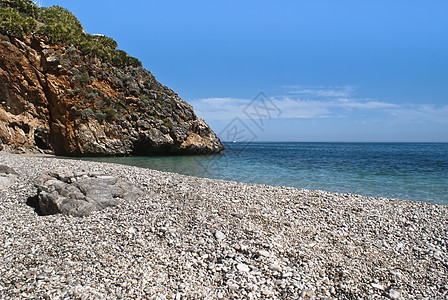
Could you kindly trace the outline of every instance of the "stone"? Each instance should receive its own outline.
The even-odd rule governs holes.
[[[228,285],[229,290],[232,291],[237,291],[239,287],[237,284],[233,283],[232,283]]]
[[[215,238],[219,241],[220,241],[224,240],[226,236],[225,235],[224,233],[218,230],[215,233]]]
[[[4,165],[0,165],[0,190],[5,190],[15,183],[17,180],[17,172],[12,168],[8,166]]]
[[[375,289],[384,290],[385,288],[383,285],[375,283],[371,283],[371,286]]]
[[[42,215],[49,215],[59,213],[76,216],[86,216],[90,214],[94,211],[98,211],[110,206],[115,206],[121,203],[122,201],[133,200],[139,196],[143,192],[136,187],[122,180],[115,177],[106,175],[96,176],[89,176],[83,175],[77,178],[74,173],[60,172],[53,172],[46,175],[41,175],[35,181],[35,185],[38,189],[38,205]]]
[[[46,62],[50,64],[55,64],[55,65],[59,64],[60,60],[60,58],[56,55],[54,54],[52,55],[46,59]]]
[[[268,257],[270,256],[270,253],[268,251],[264,250],[258,250],[257,253],[259,256]]]
[[[389,295],[390,299],[392,299],[396,300],[401,298],[401,293],[399,291],[392,289],[389,290]]]
[[[283,272],[282,275],[283,278],[292,277],[293,275],[293,273],[291,272]]]
[[[7,189],[16,182],[16,178],[13,176],[4,176],[0,175],[0,190],[5,190]]]
[[[238,263],[240,264],[237,264],[236,268],[241,272],[249,272],[250,270],[249,266],[243,263]]]
[[[144,299],[153,296],[163,299],[169,296],[173,298],[216,299],[219,291],[224,299],[301,299],[361,299],[391,299],[398,296],[392,289],[400,293],[399,299],[445,299],[448,288],[445,278],[446,265],[432,257],[439,250],[446,259],[446,220],[448,206],[354,195],[348,197],[335,193],[212,180],[121,165],[33,156],[2,155],[0,163],[17,171],[20,181],[7,191],[0,190],[1,213],[0,226],[0,299],[22,298],[81,299],[100,298]],[[92,177],[112,185],[116,176],[145,189],[152,194],[97,213],[84,218],[61,216],[38,217],[22,202],[38,202],[33,185],[36,178],[52,169],[51,180],[63,186],[74,186]],[[297,227],[293,230],[285,229],[278,220],[286,207],[294,211],[290,216]],[[379,251],[383,240],[394,246],[399,241],[405,244],[404,253],[396,253],[393,246],[387,251]],[[410,233],[397,218],[405,218],[416,224],[418,234]],[[226,234],[225,241],[216,242],[216,229]],[[282,267],[281,272],[268,270],[272,262]],[[307,246],[314,235],[317,243],[312,249]],[[257,255],[260,249],[270,252],[270,257]],[[245,217],[238,219],[232,215],[240,212]],[[372,283],[383,286],[384,290],[376,289]],[[307,210],[296,210],[300,206],[307,206]],[[398,278],[398,271],[405,272]]]
[[[272,271],[279,272],[281,272],[282,268],[277,264],[273,263],[269,265],[269,269]]]
[[[9,174],[14,175],[18,175],[18,173],[12,168],[8,166],[4,165],[0,165],[0,174],[9,175]]]

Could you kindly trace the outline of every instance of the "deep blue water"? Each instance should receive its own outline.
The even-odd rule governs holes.
[[[143,157],[109,158],[92,158],[87,160],[112,162],[195,176],[262,184],[324,190],[333,192],[354,193],[369,196],[378,196],[430,202],[448,205],[448,143],[253,143],[249,144],[225,143],[226,149],[221,155],[205,156]]]

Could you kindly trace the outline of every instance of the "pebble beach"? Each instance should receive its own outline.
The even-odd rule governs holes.
[[[448,206],[401,200],[282,187],[250,184],[193,177],[121,165],[44,157],[1,154],[0,164],[14,169],[17,175],[9,175],[8,187],[0,190],[0,299],[448,299]],[[37,193],[34,183],[36,177],[54,170],[77,172],[98,172],[119,177],[145,192],[141,196],[82,218],[59,214],[39,216],[30,204]]]

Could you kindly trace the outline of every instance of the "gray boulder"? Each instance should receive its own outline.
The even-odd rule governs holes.
[[[18,173],[12,168],[8,166],[4,165],[0,165],[0,174],[3,175],[18,175]]]
[[[17,181],[17,175],[18,175],[16,171],[10,167],[5,165],[0,165],[0,190],[5,190],[8,188]]]
[[[95,211],[101,210],[110,206],[115,206],[124,201],[132,200],[138,197],[142,194],[141,190],[127,182],[116,177],[99,173],[97,174],[62,172],[54,172],[47,175],[42,175],[36,179],[35,185],[38,189],[38,204],[42,215],[47,215],[59,213],[76,216],[86,216]]]

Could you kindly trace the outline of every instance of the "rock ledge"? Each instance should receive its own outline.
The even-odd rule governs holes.
[[[46,175],[42,175],[37,178],[35,185],[38,189],[38,204],[42,215],[48,215],[60,213],[76,216],[86,216],[95,211],[101,210],[107,207],[119,205],[124,200],[130,200],[137,197],[142,193],[139,189],[124,181],[116,177],[100,173],[96,173],[78,172],[74,173],[66,172],[53,172]]]

